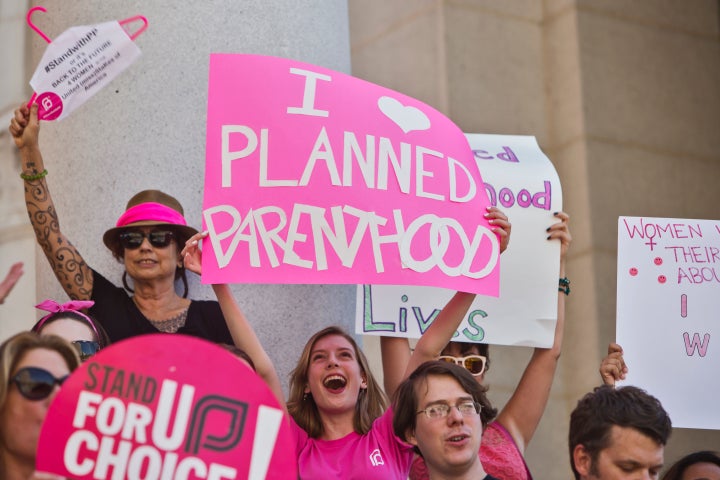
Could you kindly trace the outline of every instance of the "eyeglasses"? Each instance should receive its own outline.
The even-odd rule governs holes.
[[[487,360],[485,356],[479,355],[470,355],[463,357],[458,357],[447,355],[443,355],[438,358],[438,360],[450,363],[454,363],[462,366],[475,376],[481,375],[485,370]]]
[[[61,386],[68,377],[68,375],[58,378],[54,377],[51,373],[44,369],[36,367],[26,367],[19,370],[12,378],[9,382],[15,384],[23,397],[33,401],[45,399],[51,394],[54,389],[55,385]]]
[[[95,354],[100,350],[100,346],[98,342],[94,341],[79,340],[73,341],[71,343],[73,347],[77,352],[81,360],[84,361]]]
[[[417,414],[425,413],[426,416],[430,419],[438,419],[447,417],[449,415],[450,411],[453,406],[442,403],[438,403],[429,406],[424,409],[417,412]],[[478,403],[470,400],[466,400],[454,405],[463,416],[469,416],[480,413],[481,409],[481,405]]]
[[[175,236],[173,232],[169,230],[155,230],[148,233],[140,231],[133,231],[123,232],[119,234],[119,240],[121,245],[126,249],[134,250],[140,247],[144,238],[147,238],[152,246],[158,248],[164,248],[168,246]]]

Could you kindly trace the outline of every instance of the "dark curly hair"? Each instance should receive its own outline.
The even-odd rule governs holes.
[[[616,388],[608,385],[604,385],[587,394],[579,401],[570,418],[569,439],[570,462],[575,478],[581,477],[574,464],[573,455],[576,445],[582,445],[590,456],[593,466],[600,452],[611,445],[611,428],[615,426],[634,429],[652,439],[659,445],[665,445],[670,435],[672,427],[670,418],[658,399],[639,388],[632,386]]]

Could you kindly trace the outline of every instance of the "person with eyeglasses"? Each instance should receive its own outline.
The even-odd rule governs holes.
[[[424,460],[430,480],[446,479],[463,480],[498,480],[486,472],[477,453],[481,445],[483,431],[496,414],[485,394],[485,390],[466,369],[452,362],[430,361],[422,364],[398,387],[393,402],[394,411],[393,428],[396,435],[414,446],[415,451]]]
[[[414,455],[412,449],[393,433],[392,420],[395,413],[388,405],[387,397],[373,375],[366,357],[351,335],[336,326],[327,327],[314,334],[306,343],[291,375],[288,401],[285,401],[279,378],[273,364],[245,316],[231,298],[220,303],[232,307],[223,309],[236,346],[247,352],[253,360],[258,374],[266,381],[280,403],[290,415],[300,478],[320,480],[381,478],[385,480],[406,480]],[[458,311],[470,307],[465,302],[467,295],[459,292],[447,305],[418,341],[415,352],[439,352],[450,339],[456,327],[454,323]],[[201,274],[202,263],[201,240],[207,236],[206,231],[189,238],[182,253],[189,270]],[[502,212],[492,206],[485,215],[497,236],[501,253],[506,248],[510,233],[510,223]],[[406,364],[407,376],[421,363],[419,354],[410,356]],[[218,298],[230,296],[228,287],[212,285]]]
[[[565,298],[569,293],[569,282],[565,276],[566,255],[572,239],[569,228],[569,216],[564,212],[557,212],[553,215],[559,220],[547,228],[547,241],[560,241],[561,249],[559,274],[558,313],[553,346],[549,349],[536,347],[513,394],[496,418],[483,432],[483,442],[478,454],[487,471],[500,479],[531,480],[532,475],[524,459],[524,452],[540,422],[548,400],[561,349],[565,314]],[[481,385],[490,366],[489,346],[485,344],[464,342],[448,342],[440,352],[419,352],[425,360],[439,360],[460,365],[467,369]],[[400,383],[403,366],[407,364],[410,352],[408,339],[397,337],[381,337],[381,346],[385,391],[392,396]],[[463,306],[454,311],[454,321],[447,324],[458,328],[476,295],[464,294],[464,300],[457,299]],[[423,480],[429,477],[423,458],[419,457],[413,463],[410,480]]]
[[[103,242],[125,269],[122,279],[123,288],[117,286],[87,264],[79,252],[61,231],[56,209],[48,188],[47,175],[38,141],[40,128],[37,113],[37,103],[30,107],[24,105],[15,110],[9,130],[20,153],[27,211],[38,243],[42,248],[56,277],[69,297],[74,300],[91,300],[95,302],[88,312],[100,321],[113,342],[141,334],[158,333],[181,333],[204,338],[216,343],[233,343],[219,304],[215,301],[195,301],[187,298],[188,288],[183,259],[180,252],[186,241],[199,231],[187,225],[181,204],[173,197],[158,190],[144,190],[133,196],[114,226],[104,233]],[[175,281],[183,281],[184,291],[181,296],[175,289]]]
[[[35,306],[39,309],[50,313],[38,320],[31,330],[40,335],[56,335],[70,342],[83,362],[102,349],[106,348],[110,343],[109,337],[100,323],[90,315],[84,314],[82,310],[90,308],[95,303],[91,301],[72,301],[60,304],[53,300],[48,299]]]
[[[81,364],[75,351],[66,340],[54,335],[41,336],[31,332],[22,332],[8,339],[0,345],[0,478],[7,480],[26,480],[32,478],[41,478],[35,471],[35,462],[38,440],[42,424],[51,402],[57,394],[59,388],[71,373]],[[42,478],[56,478],[43,476]]]

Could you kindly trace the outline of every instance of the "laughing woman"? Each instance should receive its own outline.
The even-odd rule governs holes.
[[[182,333],[204,338],[217,343],[232,343],[219,303],[208,301],[193,301],[187,298],[187,282],[180,250],[188,238],[198,231],[187,225],[181,205],[174,197],[157,190],[145,190],[132,197],[115,225],[104,234],[103,241],[116,259],[124,264],[123,289],[116,286],[88,265],[78,251],[63,233],[47,183],[47,173],[39,147],[39,124],[36,103],[30,107],[22,106],[16,110],[9,129],[20,152],[27,210],[37,239],[55,275],[68,296],[74,300],[91,300],[96,303],[88,310],[104,327],[112,342],[137,335],[149,333]],[[176,292],[175,281],[181,279],[186,289],[182,296]]]
[[[406,480],[414,456],[412,447],[395,436],[393,430],[393,410],[389,408],[387,398],[369,368],[367,359],[351,336],[338,327],[332,326],[315,333],[306,344],[291,377],[289,398],[286,407],[292,419],[291,427],[294,434],[300,479],[341,479],[345,480],[377,478],[393,480]],[[474,295],[458,292],[449,302],[417,343],[415,351],[406,364],[405,376],[409,375],[427,356],[437,355],[450,340],[457,327],[457,320],[469,307]],[[285,404],[274,367],[242,313],[237,309],[225,312],[229,327],[238,346],[250,354],[260,374],[272,388],[281,404]],[[509,239],[510,225],[503,213],[491,207],[485,215],[500,240],[500,252],[504,251]],[[208,235],[206,231],[191,238],[182,253],[187,267],[199,275],[201,266],[200,240]]]

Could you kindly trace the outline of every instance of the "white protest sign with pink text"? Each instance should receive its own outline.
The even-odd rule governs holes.
[[[559,241],[548,241],[546,228],[559,221],[552,213],[562,210],[562,191],[558,176],[551,162],[541,150],[534,137],[524,136],[467,134],[467,138],[472,149],[477,170],[482,172],[485,189],[492,204],[498,207],[508,216],[513,228],[508,248],[502,255],[501,289],[499,297],[477,296],[453,339],[458,341],[539,347],[550,347],[553,343],[557,314],[559,255]],[[358,287],[356,307],[356,333],[362,334],[418,338],[429,326],[455,292],[448,289],[405,285],[364,285]]]
[[[629,371],[626,382],[644,388],[660,400],[672,419],[673,427],[709,429],[720,429],[720,411],[717,406],[720,395],[720,346],[717,342],[720,338],[720,221],[640,217],[620,217],[618,225],[617,294],[617,342],[622,346]]]
[[[117,20],[95,25],[73,27],[60,34],[48,47],[29,83],[37,94],[36,102],[39,106],[39,119],[44,120],[63,120],[108,84],[140,57],[140,50]]]
[[[212,54],[210,61],[203,224],[210,234],[204,245],[203,281],[209,283],[360,283],[433,285],[493,295],[498,293],[499,241],[483,217],[488,200],[470,148],[462,132],[448,118],[423,103],[399,93],[332,70],[287,59],[254,55]]]

